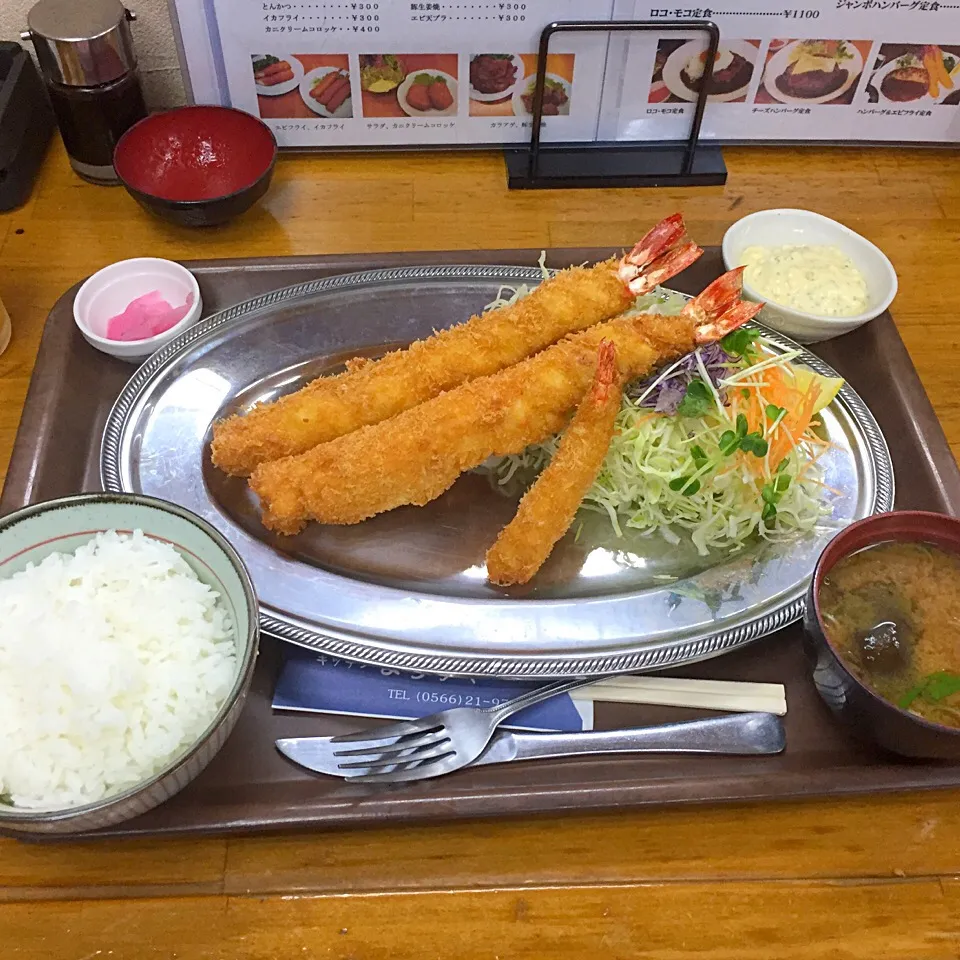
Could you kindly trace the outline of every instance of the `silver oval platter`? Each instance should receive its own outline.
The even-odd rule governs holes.
[[[496,297],[501,286],[538,283],[540,271],[521,267],[451,266],[392,269],[329,278],[281,290],[230,308],[199,323],[145,362],[122,391],[107,421],[101,455],[103,489],[156,495],[195,511],[224,533],[245,559],[259,594],[263,628],[282,639],[334,656],[403,669],[451,674],[520,677],[644,671],[716,656],[780,628],[801,615],[804,589],[817,556],[838,527],[893,505],[893,474],[889,453],[875,419],[849,386],[821,413],[823,433],[833,445],[823,459],[832,512],[818,531],[790,544],[760,543],[737,554],[700,559],[693,548],[628,531],[619,540],[599,517],[588,516],[576,537],[569,533],[525,592],[497,590],[485,581],[484,553],[516,508],[482,473],[465,474],[446,494],[425,507],[394,510],[352,527],[310,526],[296,537],[275,536],[261,526],[255,500],[242,479],[226,477],[210,464],[209,445],[213,421],[296,389],[321,374],[338,370],[349,356],[378,354],[471,316]],[[824,375],[835,372],[806,350],[800,360]],[[774,348],[793,349],[797,345],[772,331],[764,331]]]

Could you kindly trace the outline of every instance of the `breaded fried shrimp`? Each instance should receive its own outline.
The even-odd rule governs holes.
[[[213,425],[212,458],[215,465],[230,475],[247,476],[261,463],[297,454],[369,424],[380,422],[462,384],[496,372],[536,353],[572,332],[582,330],[624,312],[636,296],[648,292],[696,260],[703,250],[686,240],[682,217],[678,214],[659,223],[622,259],[560,271],[517,302],[482,314],[371,362],[348,362],[346,373],[319,378],[295,393],[271,403],[259,405],[245,415],[231,417]]]
[[[622,380],[616,366],[614,344],[605,340],[600,343],[593,383],[581,401],[550,462],[524,496],[513,519],[502,531],[486,556],[488,580],[503,586],[527,583],[538,571],[568,528],[601,467],[609,447],[622,398]]]
[[[249,483],[260,499],[263,522],[269,528],[285,534],[297,533],[308,519],[329,524],[351,524],[402,505],[422,505],[438,497],[465,471],[479,466],[488,456],[513,454],[561,430],[592,381],[600,342],[606,338],[615,345],[618,372],[625,381],[644,375],[657,366],[692,350],[696,343],[718,338],[753,316],[762,305],[739,301],[743,269],[725,274],[690,302],[678,318],[647,314],[620,317],[571,336],[531,358],[499,372],[464,384],[391,418],[317,446],[305,453],[260,465]]]
[[[260,465],[251,478],[251,486],[260,499],[265,526],[283,533],[296,533],[307,519],[332,524],[351,524],[404,504],[424,505],[444,492],[464,471],[474,468],[490,456],[512,454],[560,430],[592,380],[599,343],[605,338],[617,345],[617,361],[625,378],[644,375],[662,359],[671,359],[693,349],[693,324],[676,317],[633,316],[614,319],[572,336],[529,359],[490,376],[474,380],[400,414],[318,446],[303,454]]]

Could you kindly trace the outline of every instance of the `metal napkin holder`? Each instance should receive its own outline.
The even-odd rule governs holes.
[[[550,23],[541,33],[532,108],[532,132],[529,147],[505,149],[509,189],[666,186],[708,186],[725,184],[727,173],[720,145],[698,141],[719,42],[719,27],[709,20],[679,21],[578,21]],[[630,141],[560,142],[542,145],[541,138],[548,52],[551,38],[556,34],[654,32],[661,34],[674,31],[703,32],[708,38],[706,62],[688,139],[684,142],[672,141],[634,142]]]

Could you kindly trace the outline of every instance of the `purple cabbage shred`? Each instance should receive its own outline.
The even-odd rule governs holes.
[[[664,414],[674,415],[686,392],[688,384],[695,379],[702,379],[695,355],[691,353],[685,357],[664,381],[657,385],[642,402],[642,406]],[[701,358],[714,387],[718,390],[722,402],[726,402],[725,390],[720,386],[720,379],[727,374],[731,366],[736,364],[736,359],[727,354],[717,342],[699,348]],[[627,393],[634,398],[640,397],[658,377],[659,373],[633,385]]]

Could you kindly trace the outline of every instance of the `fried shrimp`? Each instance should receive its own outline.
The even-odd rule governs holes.
[[[522,362],[490,376],[471,381],[385,421],[365,427],[299,455],[259,465],[249,484],[260,499],[265,526],[283,533],[296,533],[307,519],[334,524],[350,524],[405,504],[423,505],[443,493],[460,474],[481,464],[488,456],[511,454],[560,430],[592,380],[599,342],[606,337],[617,345],[617,360],[625,376],[636,377],[650,370],[661,357],[669,359],[692,349],[694,323],[677,318],[635,316],[604,322],[571,337]]]
[[[537,355],[497,373],[466,383],[391,418],[315,447],[307,453],[260,465],[251,477],[251,487],[260,499],[264,525],[285,534],[297,533],[308,519],[330,524],[353,524],[379,513],[407,504],[423,505],[441,495],[460,474],[481,464],[488,456],[513,454],[561,429],[593,379],[599,343],[606,338],[615,345],[618,371],[624,381],[642,376],[664,362],[691,351],[697,342],[715,339],[749,319],[761,306],[739,301],[742,268],[716,280],[677,317],[646,314],[619,317],[573,335]]]
[[[621,409],[622,381],[616,366],[614,344],[602,340],[598,353],[597,366],[592,385],[581,401],[550,462],[524,496],[513,519],[502,531],[486,556],[488,580],[503,586],[527,583],[538,571],[569,527],[584,497],[600,470],[612,438],[617,415]]]
[[[678,213],[656,225],[624,258],[560,271],[516,303],[481,314],[376,360],[364,363],[348,363],[346,373],[319,378],[297,392],[271,403],[259,405],[245,415],[231,417],[214,425],[212,449],[213,463],[229,475],[248,476],[259,464],[302,452],[366,425],[380,422],[473,379],[491,374],[520,361],[566,336],[622,313],[635,297],[650,291],[695,261],[703,251],[685,238],[683,218]]]

